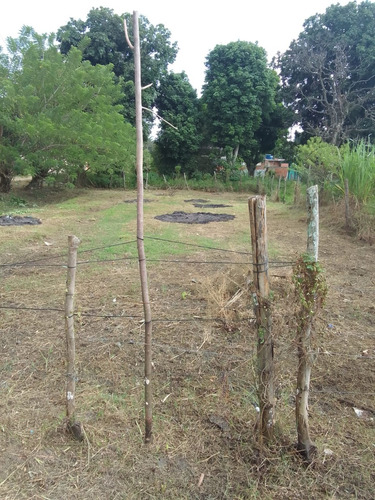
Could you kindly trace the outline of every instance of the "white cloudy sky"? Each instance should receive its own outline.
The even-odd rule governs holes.
[[[224,44],[238,40],[256,42],[267,50],[269,61],[279,51],[285,51],[302,30],[304,20],[316,13],[323,13],[329,5],[334,3],[347,4],[349,0],[237,0],[222,1],[200,0],[98,0],[61,0],[57,2],[49,0],[11,0],[2,5],[0,17],[0,45],[5,46],[6,36],[17,36],[22,25],[30,25],[39,33],[56,32],[59,27],[67,23],[70,18],[85,20],[88,12],[93,7],[103,6],[113,9],[116,14],[136,11],[147,17],[152,24],[164,24],[171,32],[173,41],[177,41],[180,49],[173,70],[177,72],[185,70],[194,88],[199,91],[204,81],[204,62],[207,55],[217,44]]]

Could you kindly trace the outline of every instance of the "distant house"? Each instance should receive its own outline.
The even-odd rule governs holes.
[[[254,177],[260,176],[264,177],[267,172],[274,172],[276,177],[280,177],[285,179],[288,178],[288,172],[289,164],[283,159],[275,158],[271,155],[267,154],[262,162],[257,164],[254,173]]]

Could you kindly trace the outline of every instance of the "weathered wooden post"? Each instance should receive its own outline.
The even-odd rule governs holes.
[[[74,320],[74,301],[77,255],[78,247],[81,241],[75,236],[71,234],[68,238],[68,259],[65,304],[65,320],[66,334],[67,356],[66,391],[66,418],[67,430],[73,434],[77,438],[81,440],[83,437],[80,423],[75,421],[75,389],[77,376],[75,366],[75,343]]]
[[[287,179],[285,176],[284,181],[284,190],[283,203],[286,203],[286,191],[287,183]]]
[[[307,254],[316,262],[318,261],[319,239],[319,205],[318,186],[316,185],[307,189],[307,209],[308,217],[307,221],[308,225],[307,230]]]
[[[257,341],[258,392],[260,413],[259,418],[259,434],[261,442],[271,440],[273,436],[275,411],[274,380],[273,345],[268,273],[267,227],[266,222],[266,197],[258,195],[250,198],[248,203],[249,207],[253,262],[253,272],[255,291],[253,295],[256,316],[258,336]]]
[[[186,174],[184,171],[184,179],[187,190],[190,190],[187,180]]]
[[[294,186],[294,200],[293,202],[295,206],[298,205],[299,205],[300,199],[300,181],[298,177],[297,179]]]
[[[346,229],[350,229],[351,225],[350,210],[350,203],[349,186],[348,179],[345,179],[345,221]]]
[[[280,200],[281,194],[280,196],[281,190],[281,175],[278,179],[278,185],[276,197],[275,201],[279,202]]]
[[[313,324],[318,307],[325,294],[325,284],[320,281],[320,270],[318,266],[319,224],[318,186],[311,186],[307,191],[308,226],[307,231],[307,256],[299,260],[298,269],[294,277],[297,288],[301,305],[297,328],[298,362],[296,397],[296,420],[298,439],[297,448],[309,463],[316,451],[316,447],[312,442],[310,438],[308,410],[308,402],[310,386],[311,372],[314,360],[312,349],[312,334]]]

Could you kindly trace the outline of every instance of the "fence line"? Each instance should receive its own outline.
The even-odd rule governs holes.
[[[67,268],[66,264],[43,264],[42,262],[58,258],[66,257],[66,253],[48,256],[38,259],[33,259],[28,261],[0,264],[0,268],[21,267],[48,267]],[[161,241],[198,248],[242,255],[252,256],[252,252],[239,251],[201,245],[184,242],[157,237],[149,236],[145,236],[145,239]],[[204,261],[196,260],[192,261],[180,259],[147,259],[151,262],[173,263],[194,264],[223,264],[227,265],[236,264],[251,264],[251,261],[240,262],[236,261]],[[136,243],[136,239],[118,243],[90,248],[78,251],[78,255],[85,253]],[[94,263],[100,263],[121,261],[128,260],[138,260],[138,257],[120,257],[122,258],[104,259],[94,259],[76,262],[79,265]],[[271,267],[285,267],[292,266],[296,263],[293,261],[271,260],[267,263],[274,265]]]
[[[154,349],[169,349],[172,353],[219,358],[224,362],[241,363],[255,362],[256,356],[255,350],[244,350],[237,346],[225,345],[225,347],[218,345],[223,352],[197,348],[185,348],[177,345],[153,342]],[[167,264],[200,265],[252,265],[252,253],[199,245],[156,237],[145,236],[145,239],[167,242],[197,248],[241,255],[249,257],[249,261],[213,260],[163,259],[146,259],[150,262]],[[136,322],[140,330],[144,327],[145,320],[143,315],[81,312],[74,312],[71,316],[86,318],[120,319],[129,320],[131,329]],[[0,264],[0,268],[19,268],[23,267],[58,268],[67,269],[67,264],[47,264],[48,260],[66,257],[66,253],[23,262]],[[204,322],[226,324],[225,318],[209,317],[195,315],[188,318],[153,318],[152,322],[157,324],[174,323],[193,323]],[[65,313],[64,308],[46,307],[33,307],[14,305],[0,305],[0,310],[47,312],[57,312],[61,314]],[[374,360],[375,356],[366,356],[359,354],[341,354],[334,352],[316,350],[311,353],[315,355],[333,356],[345,359],[362,360]],[[93,263],[109,263],[125,261],[138,262],[138,257],[126,257],[107,259],[91,259],[78,261],[76,265],[85,265]],[[311,388],[311,396],[319,397],[324,394],[334,396],[354,395],[359,396],[358,392],[327,390],[315,390]],[[136,243],[137,239],[78,251],[78,255]],[[272,268],[291,267],[295,265],[294,261],[280,260],[269,260],[268,265]],[[120,337],[119,342],[126,344],[144,347],[146,343]],[[295,354],[295,347],[291,346],[275,347],[282,355],[291,353]],[[248,324],[256,319],[254,315],[234,320],[236,324]],[[82,342],[105,342],[99,339],[81,339]],[[361,392],[360,395],[367,396],[374,396],[375,392]],[[242,365],[238,365],[227,370],[229,374]],[[230,306],[224,306],[222,310],[230,310]],[[108,339],[108,343],[113,343],[114,339]],[[121,329],[123,323],[119,322]],[[162,332],[162,326],[158,330]]]
[[[21,267],[25,265],[57,258],[66,258],[66,253],[60,254],[44,257],[39,259],[34,259],[29,261],[10,263],[0,264],[0,267],[15,267],[19,266]],[[137,240],[129,240],[129,241],[108,245],[81,250],[80,249],[79,254],[84,253],[111,248],[119,246],[128,245],[126,244],[136,243]],[[67,267],[65,264],[57,267]]]
[[[100,318],[110,319],[114,318],[119,319],[125,319],[138,322],[141,327],[145,321],[142,315],[112,314],[97,314],[81,312],[72,314],[77,317]],[[225,323],[225,319],[216,317],[208,317],[194,316],[191,318],[157,318],[153,319],[153,322],[158,323],[167,323],[184,322],[188,323],[201,322],[212,322]],[[339,357],[341,358],[361,360],[370,360],[375,359],[375,356],[358,354],[343,354],[334,352],[317,350],[312,352],[312,354],[318,356],[322,355]],[[1,305],[0,309],[7,310],[21,310],[41,312],[55,312],[64,313],[65,309],[55,308],[9,306],[5,306]],[[236,323],[247,323],[256,319],[255,316],[250,316],[246,318],[236,319]],[[285,352],[285,351],[294,352],[296,348],[292,347],[287,349],[280,349],[276,345],[275,350]],[[178,349],[177,347],[171,345],[165,344],[165,346]],[[144,342],[138,344],[144,346]],[[226,346],[226,348],[233,348],[230,346]],[[137,342],[131,342],[135,344]]]
[[[247,255],[251,256],[253,254],[251,252],[239,251],[231,250],[215,247],[213,247],[183,242],[177,240],[173,240],[161,238],[159,237],[145,236],[144,238],[154,240],[168,242],[182,245],[194,247],[208,250],[212,250],[230,253],[234,253],[238,254]]]
[[[218,322],[225,323],[225,319],[214,317],[206,317],[194,316],[191,318],[156,318],[152,321],[157,323],[188,322],[195,322],[199,321]],[[80,317],[112,318],[120,318],[136,320],[141,321],[139,322],[144,323],[144,319],[143,316],[119,314],[119,315],[108,313],[110,314],[96,314],[80,312],[77,312],[72,315]],[[25,310],[45,312],[47,311],[64,313],[65,309],[53,308],[32,307],[22,306],[5,306],[1,305],[0,309],[7,310]],[[248,316],[250,317],[240,319],[236,319],[236,322],[245,322],[256,319],[254,316]]]
[[[197,261],[178,259],[151,259],[147,262],[171,263],[192,264],[209,264],[214,265],[218,264],[229,265],[252,265],[252,261],[203,261],[195,260]],[[4,264],[0,264],[0,267],[4,267],[9,268],[14,267],[18,268],[25,267],[35,267],[33,268],[41,267],[60,268],[64,269],[68,268],[66,264],[41,264],[30,261],[26,263]],[[121,261],[138,261],[138,257],[118,257],[120,258],[104,259],[95,259],[77,262],[77,266],[93,263],[109,263]],[[296,262],[290,261],[269,261],[268,263],[271,268],[293,267]]]

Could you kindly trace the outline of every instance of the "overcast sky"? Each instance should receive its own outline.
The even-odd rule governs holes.
[[[16,37],[22,25],[32,26],[38,33],[55,32],[71,18],[85,20],[92,7],[104,6],[113,9],[116,14],[136,11],[147,17],[152,24],[162,24],[171,31],[172,40],[178,42],[179,50],[176,62],[172,69],[176,72],[186,71],[191,83],[199,92],[204,81],[205,59],[209,52],[218,44],[224,44],[238,40],[256,42],[267,51],[269,61],[278,51],[284,52],[303,29],[303,22],[312,15],[324,12],[329,5],[338,3],[342,5],[348,4],[349,0],[334,1],[330,0],[259,0],[233,0],[218,2],[207,0],[122,0],[62,0],[55,2],[48,0],[11,0],[2,5],[0,19],[0,45],[5,46],[6,36]]]

